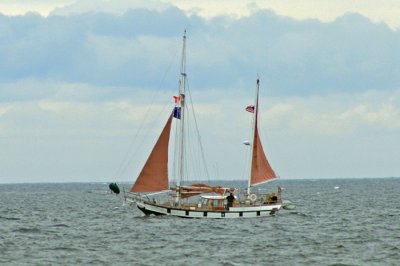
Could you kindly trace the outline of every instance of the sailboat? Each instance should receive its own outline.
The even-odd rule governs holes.
[[[258,128],[259,104],[259,79],[257,79],[256,86],[255,103],[244,109],[253,115],[252,130],[252,140],[244,143],[252,148],[249,157],[249,166],[247,188],[243,190],[237,188],[211,185],[200,183],[187,185],[182,183],[185,173],[184,161],[189,160],[185,156],[185,125],[187,117],[186,110],[186,31],[183,36],[183,40],[179,95],[175,97],[175,105],[169,116],[163,129],[139,175],[128,193],[125,194],[125,199],[129,204],[134,204],[146,215],[164,215],[188,218],[209,218],[213,219],[244,218],[274,216],[282,207],[281,190],[278,186],[277,192],[263,194],[259,192],[254,191],[254,187],[277,179],[278,177],[270,165],[265,154],[261,141]],[[178,140],[175,146],[177,152],[175,157],[178,161],[177,171],[177,178],[175,184],[170,184],[168,167],[169,159],[170,140],[171,131],[173,120],[177,123]],[[165,195],[159,200],[155,195]]]

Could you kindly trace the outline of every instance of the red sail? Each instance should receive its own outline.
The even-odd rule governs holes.
[[[172,114],[171,114],[160,136],[144,166],[137,179],[135,183],[132,187],[130,191],[133,192],[157,192],[169,189],[168,178],[168,149],[170,133],[171,126],[172,120]]]
[[[271,167],[267,159],[262,146],[259,136],[257,126],[255,130],[253,150],[252,166],[251,173],[251,178],[250,183],[252,186],[273,180],[277,178],[277,176]]]
[[[257,80],[257,87],[256,106],[254,131],[253,147],[251,172],[250,181],[250,185],[254,186],[255,185],[261,184],[272,180],[277,179],[277,176],[270,165],[267,159],[263,149],[259,135],[258,128],[258,92],[259,80]]]

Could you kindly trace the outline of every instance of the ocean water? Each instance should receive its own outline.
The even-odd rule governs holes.
[[[267,185],[284,187],[284,197],[296,203],[297,209],[290,211],[283,210],[273,217],[248,219],[218,220],[184,219],[169,217],[146,217],[136,208],[124,204],[121,198],[107,193],[107,184],[98,183],[66,184],[14,184],[0,185],[0,265],[400,265],[400,178],[376,179],[304,180],[281,180]]]

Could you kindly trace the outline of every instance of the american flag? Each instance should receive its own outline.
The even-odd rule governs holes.
[[[255,109],[254,105],[250,105],[246,107],[246,111],[253,113],[254,113],[254,109]]]

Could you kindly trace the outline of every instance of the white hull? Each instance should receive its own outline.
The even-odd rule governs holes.
[[[282,207],[281,203],[270,204],[266,205],[254,206],[248,206],[232,207],[227,210],[207,210],[183,209],[171,207],[167,207],[149,203],[141,201],[136,202],[136,204],[139,209],[147,215],[153,214],[156,215],[166,215],[179,217],[184,218],[222,219],[243,218],[249,218],[266,217],[275,215],[278,210]]]

